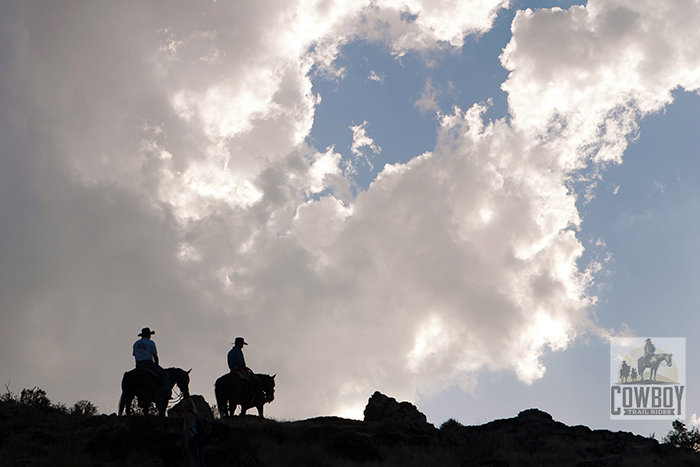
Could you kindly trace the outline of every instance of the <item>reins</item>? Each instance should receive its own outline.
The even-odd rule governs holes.
[[[175,392],[175,387],[177,387],[178,389],[177,393],[175,398],[170,398],[168,403],[168,407],[169,409],[176,405],[183,399],[184,399],[184,396],[181,391],[179,391],[179,385],[178,387],[176,383],[173,388],[173,392]]]

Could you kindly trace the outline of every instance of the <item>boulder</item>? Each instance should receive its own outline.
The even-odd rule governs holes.
[[[550,414],[547,413],[535,408],[531,408],[520,412],[517,418],[519,428],[527,433],[536,434],[551,433],[557,425]]]
[[[377,391],[370,398],[364,410],[364,422],[378,422],[388,424],[395,424],[399,428],[403,429],[424,430],[435,430],[434,426],[427,422],[426,416],[422,413],[410,402],[400,402]]]
[[[199,395],[192,395],[189,397],[193,400],[199,416],[204,419],[213,422],[214,420],[214,416],[211,408],[203,396]],[[167,411],[168,417],[179,418],[184,418],[184,399]]]

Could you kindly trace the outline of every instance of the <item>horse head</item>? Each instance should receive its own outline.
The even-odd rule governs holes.
[[[664,360],[668,365],[670,368],[672,365],[672,354],[667,354],[664,356]]]
[[[272,376],[266,375],[257,375],[262,383],[263,388],[262,388],[265,395],[265,402],[269,403],[273,401],[274,399],[275,384],[275,380],[276,374]]]
[[[180,368],[168,368],[167,370],[170,376],[170,380],[172,385],[177,385],[184,398],[190,397],[189,387],[190,379],[189,375],[192,369],[185,371]]]

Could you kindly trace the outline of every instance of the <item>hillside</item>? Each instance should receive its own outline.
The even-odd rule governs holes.
[[[411,403],[398,401],[377,392],[368,400],[364,421],[325,417],[296,421],[279,421],[248,416],[212,421],[212,439],[205,451],[207,466],[386,466],[479,466],[484,467],[529,466],[700,466],[700,453],[629,433],[590,429],[584,426],[568,426],[556,421],[547,413],[534,409],[523,410],[515,418],[496,420],[482,425],[464,426],[451,419],[436,429]],[[19,398],[6,394],[0,401],[0,466],[105,466],[186,466],[182,443],[182,421],[176,417],[89,415],[94,410],[83,400],[70,409],[50,403],[43,392],[36,389]]]

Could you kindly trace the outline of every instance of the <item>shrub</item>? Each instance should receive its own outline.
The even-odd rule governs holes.
[[[98,414],[99,409],[88,400],[81,400],[75,403],[70,409],[61,403],[52,403],[44,390],[37,387],[30,389],[23,389],[19,395],[11,391],[6,383],[4,393],[0,395],[0,404],[5,410],[18,411],[22,413],[38,414],[47,413],[52,413],[78,415],[92,416]]]
[[[9,386],[9,384],[5,384],[6,392],[1,395],[0,396],[0,402],[2,403],[17,404],[19,401],[17,395],[10,391]]]
[[[90,416],[97,415],[98,411],[98,408],[88,400],[80,400],[74,404],[74,405],[69,411],[70,414],[75,415]]]
[[[463,427],[463,425],[458,421],[453,418],[450,418],[441,424],[440,429],[440,430],[444,431],[452,429],[458,429]]]
[[[663,443],[670,444],[677,447],[689,449],[696,451],[700,451],[700,431],[696,428],[692,428],[689,432],[688,430],[683,422],[679,420],[672,421],[673,430],[669,431],[667,435],[663,439]]]
[[[52,406],[51,402],[48,398],[45,391],[36,387],[32,389],[23,389],[20,396],[19,402],[20,404],[32,409],[44,409],[49,408]]]

